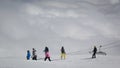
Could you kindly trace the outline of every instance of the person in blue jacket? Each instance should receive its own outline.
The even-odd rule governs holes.
[[[27,60],[30,60],[31,55],[29,50],[27,50],[27,57],[26,55]]]

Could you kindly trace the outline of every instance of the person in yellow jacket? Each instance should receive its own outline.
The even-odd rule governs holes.
[[[66,59],[66,53],[64,47],[62,45],[61,52],[61,59]]]

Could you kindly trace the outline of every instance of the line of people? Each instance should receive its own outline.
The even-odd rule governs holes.
[[[37,60],[36,50],[33,48],[32,51],[32,57],[30,52],[31,51],[27,50],[27,57],[26,55],[27,60],[31,60],[29,59],[32,58],[32,60]],[[51,61],[50,57],[49,48],[47,47],[45,47],[44,52],[45,52],[45,56],[44,60],[45,62],[48,58],[49,61]],[[62,45],[61,50],[61,60],[64,59],[66,59],[66,53],[64,47]],[[96,58],[97,49],[95,45],[93,49],[92,53],[93,51],[92,58]]]
[[[32,56],[29,50],[27,50],[27,57],[26,55],[27,60],[31,60],[29,59],[32,58],[32,60],[37,60],[37,57],[35,48],[33,48],[32,51]],[[44,50],[45,54],[44,62],[45,61],[48,59],[50,61],[51,61],[50,57],[49,48],[46,46]],[[62,45],[61,50],[61,60],[66,58],[66,53],[64,47]]]

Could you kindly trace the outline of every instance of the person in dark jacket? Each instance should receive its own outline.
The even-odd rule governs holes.
[[[45,54],[47,52],[49,52],[49,48],[46,46],[44,50]]]
[[[61,59],[65,59],[66,57],[66,53],[64,47],[62,45],[61,52]]]
[[[47,47],[45,47],[44,52],[45,52],[45,56],[44,60],[45,62],[48,58],[49,61],[51,61],[49,52],[49,48]]]
[[[92,57],[92,58],[96,58],[97,49],[95,45],[94,47]]]
[[[26,55],[27,60],[30,60],[31,55],[29,50],[27,50],[27,57]]]
[[[36,50],[33,48],[32,55],[32,60],[37,60]]]

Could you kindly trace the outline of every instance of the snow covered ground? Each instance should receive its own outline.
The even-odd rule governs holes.
[[[0,68],[120,68],[120,0],[0,0]],[[101,51],[102,51],[108,54],[106,56],[102,55],[98,55],[96,59],[91,59],[91,54],[84,55],[89,52],[87,51],[92,51],[92,47],[95,46],[100,47],[98,46],[102,45]],[[26,57],[26,51],[29,50],[31,51],[32,48],[36,48],[38,57],[39,60],[35,61],[31,60],[26,60],[25,55]],[[44,57],[44,55],[43,51],[45,46],[48,46],[50,50],[51,58],[54,61],[48,62],[50,61],[43,61],[43,59],[39,59]],[[61,46],[64,46],[67,54],[69,53],[67,56],[66,60],[60,60],[60,55],[55,55],[59,53]],[[74,55],[69,54],[73,52]],[[98,49],[100,52],[99,48]]]
[[[105,55],[107,56],[99,55],[98,55],[96,59],[91,59],[91,57],[90,59],[91,55],[68,55],[66,60],[59,60],[61,59],[57,57],[59,56],[53,56],[50,58],[54,61],[48,62],[50,61],[43,61],[42,59],[40,60],[35,61],[31,60],[26,60],[25,58],[21,58],[15,57],[17,58],[13,57],[1,57],[0,60],[0,68],[118,68],[120,67],[119,63],[120,65],[120,56],[113,56]]]

